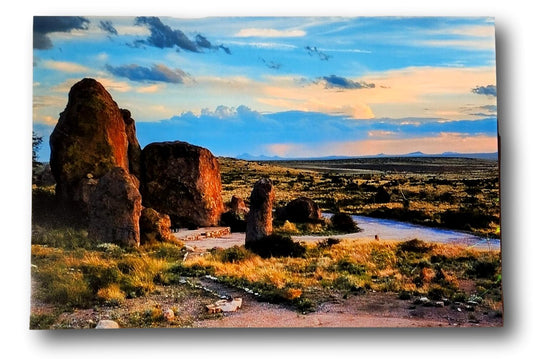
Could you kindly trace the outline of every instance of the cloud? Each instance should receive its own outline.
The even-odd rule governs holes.
[[[167,25],[163,24],[158,17],[137,17],[135,20],[135,25],[141,26],[146,25],[150,31],[150,36],[145,40],[138,40],[134,43],[137,45],[143,44],[159,48],[172,48],[176,46],[181,49],[193,52],[199,52],[199,50],[196,43],[192,41],[179,29],[173,29]]]
[[[497,95],[497,89],[495,85],[488,85],[486,86],[476,86],[476,87],[472,89],[472,93],[489,96],[493,96],[496,97]]]
[[[70,62],[56,61],[51,60],[47,60],[42,62],[42,66],[45,68],[56,70],[63,72],[70,73],[85,73],[90,72],[90,69],[82,65]]]
[[[281,68],[281,63],[276,62],[272,61],[268,61],[268,63],[264,58],[260,58],[261,62],[263,62],[265,65],[266,66],[271,69],[278,70]]]
[[[319,79],[325,82],[325,87],[328,88],[354,89],[371,88],[375,88],[375,83],[358,82],[342,77],[334,75],[324,76]]]
[[[441,133],[434,136],[421,137],[405,139],[406,138],[372,138],[363,140],[351,141],[339,141],[316,144],[306,143],[274,143],[263,146],[266,155],[275,155],[289,157],[309,157],[332,156],[359,156],[376,155],[382,153],[393,155],[399,155],[419,151],[428,154],[439,154],[445,152],[476,153],[496,152],[498,148],[496,136],[478,135],[467,135],[459,133]]]
[[[179,51],[180,49],[197,53],[202,52],[202,49],[216,50],[221,49],[228,54],[232,54],[229,48],[223,45],[213,45],[207,38],[200,34],[197,34],[194,40],[189,39],[185,33],[178,29],[173,29],[169,26],[162,23],[158,17],[137,17],[135,20],[135,25],[140,26],[147,26],[151,34],[144,40],[136,40],[133,45],[136,47],[143,45],[151,46],[163,49],[164,48],[175,48]]]
[[[99,24],[100,29],[104,30],[105,31],[111,35],[118,35],[118,33],[115,27],[113,26],[111,21],[107,20],[101,20]]]
[[[48,34],[58,32],[69,32],[73,30],[87,30],[90,22],[89,20],[83,17],[57,16],[34,16],[33,37],[33,48],[41,50],[49,49],[53,47],[53,43]]]
[[[225,54],[231,54],[231,52],[229,48],[223,45],[214,45],[202,35],[201,34],[197,34],[195,38],[195,42],[199,47],[212,50],[216,50],[221,49],[227,53]]]
[[[181,84],[190,76],[183,71],[179,69],[172,70],[161,64],[154,65],[150,68],[145,67],[134,64],[126,65],[114,67],[110,65],[106,65],[106,69],[115,76],[124,77],[133,81],[137,81],[141,82],[150,81],[163,82]]]
[[[201,110],[200,116],[213,117],[220,119],[225,119],[232,118],[236,119],[251,118],[258,118],[262,116],[259,112],[252,110],[248,107],[243,105],[236,107],[231,107],[220,105],[213,111],[206,108]]]
[[[312,46],[306,46],[305,48],[310,56],[318,56],[321,61],[327,61],[332,57],[321,51],[315,46],[311,47]]]
[[[239,37],[261,37],[274,38],[295,37],[301,37],[306,35],[306,32],[302,30],[280,30],[268,28],[246,28],[241,30],[234,36]]]

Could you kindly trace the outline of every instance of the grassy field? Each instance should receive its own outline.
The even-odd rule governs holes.
[[[282,206],[292,199],[302,196],[311,197],[325,212],[340,212],[401,220],[424,225],[470,231],[480,235],[500,237],[499,175],[497,162],[488,160],[453,158],[381,158],[325,161],[298,161],[252,162],[220,157],[224,200],[228,202],[233,194],[245,199],[249,197],[253,183],[261,177],[272,178],[275,187],[276,205]]]
[[[55,202],[53,187],[34,187],[33,193],[32,238],[31,254],[32,268],[32,296],[39,305],[32,306],[30,327],[36,329],[84,327],[94,327],[95,323],[78,319],[77,326],[68,317],[89,311],[96,315],[105,311],[123,327],[187,327],[200,320],[218,318],[205,312],[205,305],[216,299],[212,294],[189,284],[207,275],[216,277],[220,284],[254,292],[259,300],[282,304],[300,313],[312,311],[335,296],[350,297],[372,292],[391,292],[403,299],[414,301],[425,295],[432,301],[443,301],[453,311],[458,305],[476,306],[476,310],[495,316],[502,316],[501,257],[498,251],[469,250],[459,246],[426,243],[416,240],[409,242],[360,242],[345,240],[324,240],[314,244],[302,244],[291,255],[261,256],[243,247],[210,250],[203,255],[184,258],[187,251],[183,244],[160,243],[133,248],[122,248],[113,244],[93,243],[88,239],[86,225]],[[256,180],[262,177],[271,177],[275,186],[277,207],[299,196],[306,196],[315,200],[324,211],[387,216],[427,224],[463,228],[481,233],[498,234],[499,211],[497,171],[492,163],[481,163],[473,176],[467,170],[476,164],[458,160],[463,172],[457,168],[444,171],[445,167],[407,160],[410,172],[402,173],[399,168],[384,171],[384,163],[364,162],[365,168],[359,170],[359,164],[350,162],[294,162],[262,163],[220,158],[224,200],[228,203],[233,195],[247,199]],[[163,319],[161,301],[176,309],[177,318],[169,323]],[[445,221],[452,214],[462,220],[455,223]]]

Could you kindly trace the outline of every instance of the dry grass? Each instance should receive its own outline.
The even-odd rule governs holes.
[[[459,288],[458,279],[477,278],[476,269],[479,263],[491,263],[495,265],[495,271],[491,276],[489,285],[495,287],[498,283],[498,274],[501,269],[499,253],[470,250],[461,246],[435,244],[429,245],[414,243],[412,249],[403,250],[400,242],[361,242],[345,240],[338,244],[325,248],[318,245],[308,245],[305,257],[301,258],[284,257],[263,259],[258,256],[250,254],[232,263],[219,261],[225,250],[216,250],[204,256],[194,258],[182,265],[191,268],[209,268],[212,274],[230,283],[243,283],[259,290],[266,288],[276,290],[278,294],[286,298],[310,298],[316,295],[317,290],[324,293],[330,290],[353,293],[370,290],[390,292],[406,292],[426,294],[430,292],[441,291],[450,298]]]

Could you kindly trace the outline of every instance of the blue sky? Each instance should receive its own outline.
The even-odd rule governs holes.
[[[84,77],[93,77],[104,85],[121,108],[129,109],[137,123],[137,135],[142,146],[154,141],[181,140],[207,147],[216,155],[235,156],[242,154],[294,157],[345,155],[399,154],[420,151],[427,153],[456,152],[497,152],[496,79],[494,24],[493,18],[441,17],[254,17],[234,17],[186,19],[159,17],[35,17],[34,22],[33,115],[35,131],[46,138],[39,155],[44,162],[50,157],[47,138],[66,104],[69,88]]]

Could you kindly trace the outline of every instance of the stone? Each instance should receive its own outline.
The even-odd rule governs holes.
[[[269,179],[263,178],[258,181],[255,184],[250,197],[250,210],[247,217],[247,224],[245,240],[245,244],[262,239],[272,234],[273,220],[272,210],[275,196],[273,182]]]
[[[130,164],[128,153],[134,153],[135,142],[130,145],[129,141],[136,142],[135,128],[132,119],[126,126],[124,115],[109,93],[100,83],[93,79],[85,78],[72,86],[68,98],[68,102],[65,109],[60,115],[58,122],[50,137],[50,146],[51,150],[50,163],[51,170],[56,182],[56,194],[62,201],[77,204],[82,211],[87,211],[87,202],[94,183],[87,183],[87,179],[97,180],[115,167],[121,167],[127,171],[136,165]],[[88,173],[94,177],[88,178]]]
[[[206,306],[206,308],[210,314],[222,312],[234,312],[242,308],[242,298],[233,298],[229,300],[223,299],[218,301],[213,304],[210,304]]]
[[[95,328],[96,329],[118,329],[120,328],[119,324],[115,321],[111,320],[100,320],[97,324]]]
[[[217,226],[224,208],[221,192],[222,190],[219,162],[209,150],[183,142],[168,142],[152,143],[146,146],[141,152],[141,191],[143,198],[143,205],[169,215],[172,223],[172,227],[184,227],[191,228]]]
[[[291,222],[298,223],[318,223],[321,219],[321,213],[320,209],[316,203],[312,199],[305,197],[300,197],[289,202],[285,207],[283,214],[285,218],[280,218],[283,220],[287,220]]]
[[[143,208],[142,210],[139,224],[141,236],[140,240],[142,244],[154,242],[175,242],[174,237],[171,232],[171,221],[169,216],[158,212],[152,208]]]
[[[166,321],[169,322],[173,321],[175,318],[175,314],[173,310],[169,308],[164,311],[163,312],[163,316]]]
[[[115,167],[100,179],[94,190],[91,194],[88,205],[89,215],[89,223],[88,234],[90,238],[100,242],[106,242],[124,245],[138,246],[140,243],[140,229],[139,224],[142,207],[138,181],[135,176],[131,175],[124,169],[120,167]]]
[[[246,232],[246,217],[249,211],[249,209],[246,205],[245,201],[241,198],[236,196],[232,196],[230,204],[230,210],[225,212],[221,216],[221,225],[228,226],[230,227],[232,232]]]
[[[232,196],[230,204],[230,210],[235,213],[239,215],[244,215],[244,216],[249,212],[249,208],[246,205],[245,201],[241,198],[236,196]]]

